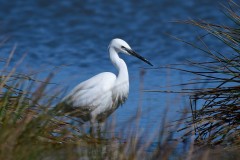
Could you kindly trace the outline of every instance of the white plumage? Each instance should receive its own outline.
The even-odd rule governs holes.
[[[108,48],[109,50],[110,58],[113,64],[118,70],[118,76],[110,72],[104,72],[94,76],[88,80],[84,81],[75,87],[62,101],[65,106],[66,110],[71,111],[73,114],[72,115],[82,118],[85,121],[91,120],[91,122],[102,121],[109,116],[112,112],[116,110],[118,106],[124,103],[128,96],[129,90],[129,81],[128,70],[125,62],[119,57],[118,53],[121,52],[130,55],[132,55],[144,61],[150,65],[153,65],[148,61],[142,57],[132,50],[130,46],[123,40],[119,39],[113,39],[110,43]]]

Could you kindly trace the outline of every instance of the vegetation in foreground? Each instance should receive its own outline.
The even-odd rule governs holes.
[[[120,138],[121,133],[115,135],[113,131],[111,135],[105,133],[115,130],[115,126],[106,124],[105,130],[94,135],[90,135],[85,129],[71,122],[66,115],[59,116],[58,108],[52,107],[59,94],[50,94],[48,90],[53,73],[51,74],[44,80],[37,80],[35,75],[28,75],[16,73],[14,67],[11,71],[8,66],[10,58],[7,60],[2,60],[2,67],[0,81],[1,92],[0,105],[0,159],[77,159],[81,158],[92,159],[143,159],[154,159],[158,158],[167,159],[171,156],[175,156],[178,143],[177,141],[167,141],[173,137],[173,134],[168,133],[166,139],[164,134],[166,131],[164,129],[156,131],[156,137],[150,138],[149,141],[143,142],[140,135],[134,128],[128,128],[130,133],[127,138]],[[148,151],[155,139],[161,139],[151,151]],[[134,117],[132,121],[136,121]],[[175,127],[179,127],[177,124]]]
[[[66,121],[64,116],[60,117],[55,115],[55,111],[53,107],[54,102],[58,94],[49,93],[47,89],[53,74],[51,74],[44,80],[36,80],[34,75],[27,75],[14,72],[15,68],[9,69],[8,65],[11,58],[4,60],[1,59],[2,67],[0,77],[0,128],[0,159],[96,159],[197,159],[210,159],[214,158],[235,159],[239,158],[239,123],[240,119],[239,108],[239,70],[240,66],[239,49],[239,31],[240,19],[234,9],[240,9],[237,4],[231,2],[231,9],[226,9],[227,16],[236,23],[236,27],[230,27],[203,22],[189,21],[185,22],[198,26],[223,42],[234,50],[230,54],[226,54],[213,51],[208,48],[203,49],[193,44],[190,44],[205,52],[213,60],[206,62],[190,62],[191,65],[198,67],[198,71],[187,71],[204,78],[193,83],[203,83],[211,81],[210,87],[191,90],[192,116],[186,123],[188,131],[185,135],[188,142],[184,144],[181,139],[173,140],[173,131],[181,130],[181,124],[185,121],[180,121],[168,130],[165,129],[166,124],[160,124],[162,128],[156,131],[158,141],[156,146],[148,153],[148,150],[152,143],[153,139],[143,143],[135,131],[126,139],[122,139],[113,134],[112,136],[102,134],[91,136],[82,129]],[[185,150],[178,151],[179,145],[188,145]],[[214,146],[214,150],[203,147],[207,144]],[[110,126],[104,130],[112,130]],[[197,147],[194,142],[202,145]],[[195,140],[191,141],[192,136]],[[232,147],[225,148],[230,145]]]
[[[226,7],[224,12],[229,19],[234,23],[234,27],[218,24],[213,24],[203,21],[197,21],[191,20],[183,22],[189,24],[199,27],[208,33],[204,37],[200,37],[199,40],[202,43],[198,45],[185,42],[204,52],[206,56],[207,61],[203,62],[188,62],[192,69],[192,70],[183,70],[181,71],[189,72],[199,77],[188,84],[198,84],[201,88],[187,90],[192,93],[190,95],[192,116],[186,125],[191,128],[188,134],[195,133],[195,142],[202,145],[204,144],[214,146],[221,144],[221,145],[234,146],[240,147],[240,87],[240,32],[239,28],[240,26],[240,15],[239,17],[240,6],[232,1],[229,1],[229,7]],[[216,48],[210,48],[207,44],[210,38],[211,41],[218,41],[227,48],[225,51],[220,51]]]

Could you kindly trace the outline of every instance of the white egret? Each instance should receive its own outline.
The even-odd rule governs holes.
[[[92,123],[96,121],[101,122],[106,118],[122,104],[124,103],[128,96],[129,90],[129,78],[127,66],[123,59],[119,57],[118,53],[123,53],[134,56],[140,59],[150,65],[153,66],[150,62],[143,57],[139,55],[133,50],[131,48],[124,40],[116,38],[111,41],[108,48],[110,56],[111,61],[118,71],[118,76],[110,72],[105,72],[98,74],[91,78],[77,85],[62,101],[65,106],[64,108],[68,110],[72,115],[79,117],[84,121],[90,121]]]

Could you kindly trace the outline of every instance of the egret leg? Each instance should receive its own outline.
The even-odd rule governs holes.
[[[101,126],[99,122],[98,121],[97,130],[98,138],[101,138]]]
[[[94,124],[91,120],[90,125],[89,132],[90,136],[94,137],[94,131],[95,129]]]
[[[95,123],[96,124],[92,123],[90,124],[89,133],[92,137],[97,136],[99,138],[101,138],[101,131],[103,124],[98,122],[97,124]]]

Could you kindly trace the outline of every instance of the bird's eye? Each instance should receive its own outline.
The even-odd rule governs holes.
[[[122,46],[121,47],[122,49],[126,49],[126,47]]]

